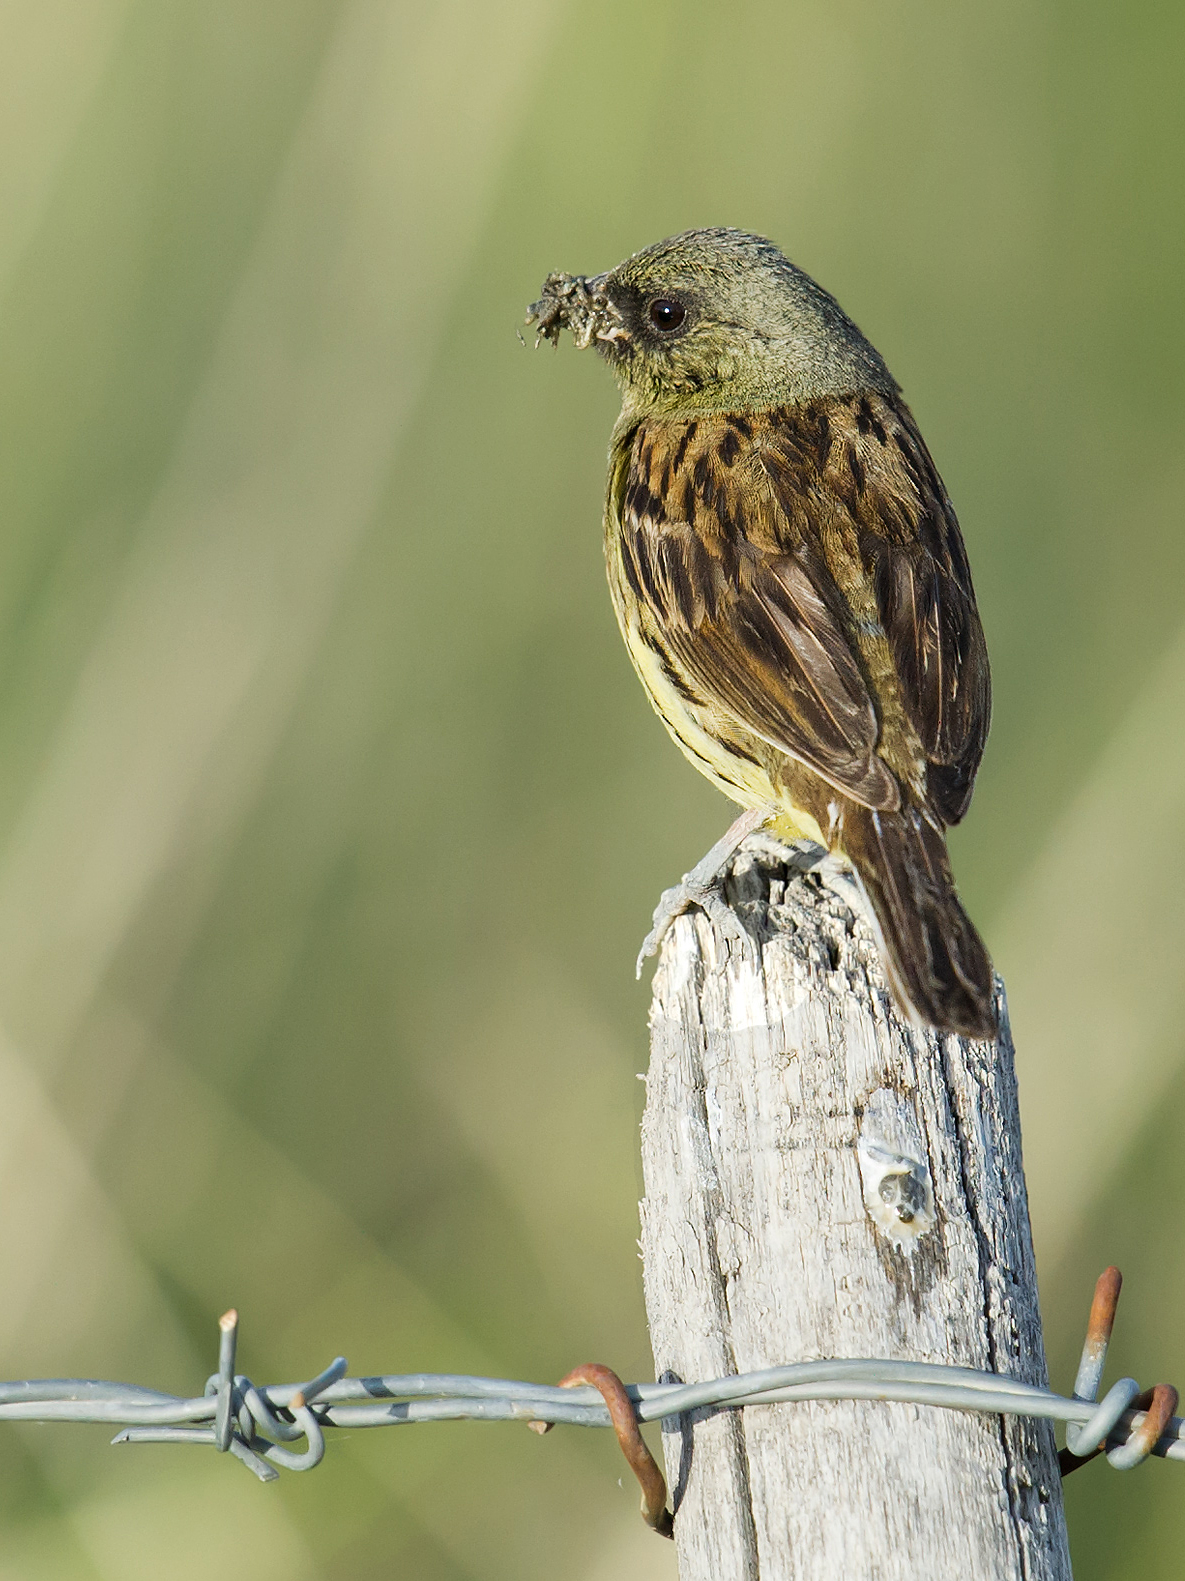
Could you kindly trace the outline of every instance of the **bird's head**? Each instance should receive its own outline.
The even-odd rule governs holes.
[[[898,389],[881,358],[830,296],[765,238],[729,228],[688,231],[650,246],[604,274],[590,278],[556,273],[545,280],[541,299],[530,308],[527,322],[536,324],[538,338],[555,342],[567,327],[579,346],[594,345],[610,364],[622,388],[627,415],[761,410],[792,402],[873,389],[891,395]]]

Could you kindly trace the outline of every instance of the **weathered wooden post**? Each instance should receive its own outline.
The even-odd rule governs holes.
[[[746,937],[725,936],[699,911],[679,919],[667,940],[654,985],[651,1057],[643,1131],[642,1241],[647,1304],[658,1375],[691,1380],[823,1357],[880,1357],[938,1362],[994,1370],[1037,1385],[1047,1381],[1023,1172],[1012,1048],[1005,1007],[997,1046],[911,1029],[892,1010],[872,933],[849,881],[831,864],[803,873],[761,847],[744,851],[726,888]],[[665,1424],[664,1443],[682,1581],[1068,1581],[1070,1569],[1052,1425],[879,1400],[752,1406]]]

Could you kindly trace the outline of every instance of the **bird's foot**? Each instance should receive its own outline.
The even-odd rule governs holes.
[[[742,843],[769,820],[773,809],[755,809],[744,813],[736,819],[725,834],[677,885],[664,891],[653,915],[653,924],[643,943],[636,962],[636,976],[640,978],[645,960],[658,952],[675,919],[694,907],[699,907],[721,931],[739,941],[745,938],[745,930],[721,894],[721,883]]]
[[[636,963],[636,976],[640,978],[645,960],[659,951],[667,934],[677,918],[697,906],[725,933],[740,942],[745,936],[744,930],[732,909],[722,897],[720,885],[724,874],[720,873],[707,882],[696,882],[689,873],[679,884],[664,891],[653,915],[653,924],[642,944]]]

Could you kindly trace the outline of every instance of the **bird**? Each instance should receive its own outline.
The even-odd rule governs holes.
[[[823,848],[852,872],[870,910],[891,994],[910,1023],[987,1040],[999,1031],[990,955],[956,893],[944,832],[966,814],[990,724],[990,665],[959,522],[917,424],[884,360],[832,297],[767,238],[732,228],[707,228],[666,237],[598,276],[551,273],[527,315],[540,343],[569,330],[579,347],[595,346],[617,379],[623,402],[610,442],[603,538],[613,606],[629,655],[656,712],[689,761],[744,810],[708,855],[661,902],[642,955],[655,950],[674,917],[693,904],[722,909],[719,883],[743,841],[756,831]]]

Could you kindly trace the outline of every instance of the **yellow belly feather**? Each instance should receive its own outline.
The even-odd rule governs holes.
[[[805,839],[824,846],[828,843],[812,814],[794,805],[784,788],[779,788],[759,765],[729,753],[725,744],[703,724],[681,693],[668,680],[661,663],[643,637],[637,623],[615,600],[622,632],[630,657],[652,705],[676,744],[692,764],[729,798],[744,807],[777,809],[766,826],[778,838],[791,842]]]

